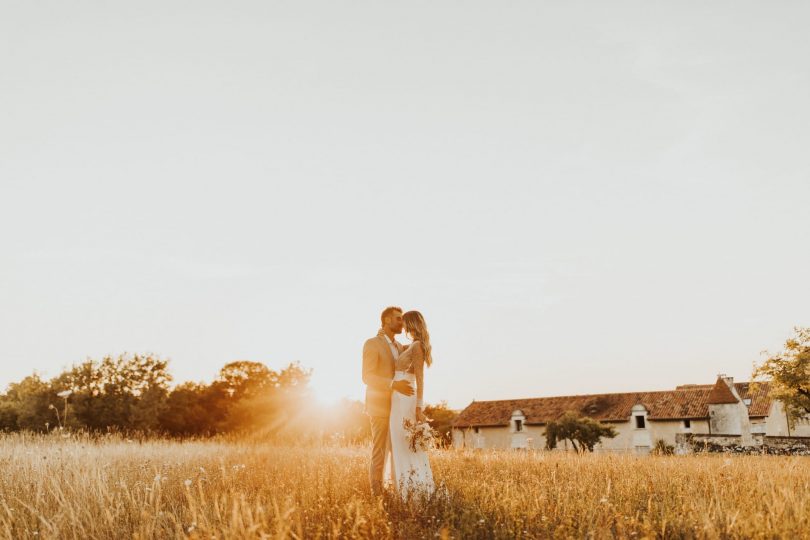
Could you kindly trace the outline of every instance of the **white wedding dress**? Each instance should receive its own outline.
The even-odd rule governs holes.
[[[414,395],[406,396],[398,392],[393,392],[391,399],[391,410],[389,420],[390,450],[386,455],[384,477],[385,486],[395,485],[403,498],[415,493],[430,495],[434,492],[435,486],[427,452],[420,450],[412,451],[409,446],[407,432],[403,426],[403,419],[409,419],[415,422],[416,394],[416,377],[412,370],[413,360],[411,356],[413,352],[413,345],[400,354],[393,380],[408,380],[414,390]],[[409,367],[402,370],[402,364]]]

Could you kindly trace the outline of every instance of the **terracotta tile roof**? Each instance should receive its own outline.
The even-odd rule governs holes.
[[[455,427],[489,426],[507,426],[515,409],[522,411],[526,418],[526,424],[543,424],[556,419],[569,410],[605,422],[623,422],[629,420],[633,406],[640,403],[648,410],[648,420],[703,419],[708,418],[708,407],[713,385],[685,385],[670,391],[638,392],[550,397],[489,401],[474,401],[460,413],[454,423]],[[758,384],[756,390],[751,392],[750,383],[736,383],[735,387],[742,398],[752,398],[749,417],[766,417],[770,407],[767,382]]]
[[[770,410],[771,402],[769,395],[770,388],[769,383],[765,382],[752,383],[750,382],[743,382],[739,383],[734,383],[735,388],[742,399],[752,399],[751,404],[749,407],[749,417],[764,417],[768,415]],[[711,390],[716,385],[682,385],[676,387],[676,390],[693,389]]]
[[[719,376],[709,395],[708,404],[735,404],[739,402],[730,389],[727,383],[723,379],[723,378]]]

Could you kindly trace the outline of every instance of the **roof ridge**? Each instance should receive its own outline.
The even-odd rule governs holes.
[[[648,409],[648,420],[707,419],[709,415],[708,404],[712,385],[700,387],[695,388],[592,394],[579,394],[567,396],[551,396],[475,401],[462,410],[453,424],[459,426],[508,426],[512,412],[519,408],[526,416],[526,425],[540,424],[556,419],[568,409],[601,421],[623,421],[630,418],[634,404],[642,404]],[[741,396],[751,397],[753,402],[748,408],[750,417],[768,416],[771,400],[767,392],[762,389],[753,392],[742,383],[735,383],[735,390],[731,390],[721,381],[726,390],[733,399],[735,391]]]
[[[710,390],[713,385],[706,385],[702,388],[689,388],[683,389],[661,390],[635,391],[619,392],[590,394],[577,394],[565,395],[543,396],[520,398],[499,399],[487,400],[474,400],[474,403],[485,403],[508,402],[533,400],[542,399],[553,399],[564,398],[585,397],[608,396],[616,396],[663,393],[702,391]]]

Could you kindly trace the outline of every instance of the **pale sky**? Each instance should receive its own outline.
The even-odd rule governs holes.
[[[378,330],[380,310],[390,304],[423,311],[432,333],[436,364],[426,374],[426,402],[445,400],[458,409],[476,400],[673,388],[683,383],[712,383],[720,371],[746,381],[764,349],[778,350],[794,325],[810,325],[810,39],[807,2],[549,2],[192,1],[86,2],[0,0],[0,388],[37,370],[49,378],[75,362],[125,352],[151,352],[170,359],[175,380],[211,380],[223,364],[238,359],[259,360],[278,370],[293,360],[314,369],[313,386],[323,399],[362,398],[361,347]]]

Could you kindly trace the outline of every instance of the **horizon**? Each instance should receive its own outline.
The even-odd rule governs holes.
[[[779,351],[795,326],[810,327],[809,251],[802,248],[810,198],[810,73],[802,68],[810,54],[806,4],[764,5],[734,2],[655,5],[633,1],[579,4],[466,2],[385,4],[314,1],[288,4],[242,0],[227,4],[143,2],[119,6],[93,1],[77,6],[51,1],[8,4],[0,28],[14,46],[0,50],[0,241],[0,389],[38,369],[49,378],[73,363],[129,351],[169,358],[175,381],[211,381],[221,367],[237,357],[263,362],[275,371],[295,361],[313,370],[312,388],[323,402],[364,398],[360,373],[362,343],[377,332],[381,309],[393,304],[425,314],[437,360],[427,372],[424,401],[462,408],[473,400],[657,388],[714,380],[718,372],[747,380],[762,351]]]
[[[471,399],[466,405],[454,406],[448,402],[447,407],[453,410],[460,410],[474,402],[515,401],[564,397],[575,397],[632,393],[647,393],[675,391],[687,387],[712,387],[715,383],[679,383],[669,388],[617,391],[598,391],[586,393],[557,394],[553,395],[536,395],[520,397],[512,397],[488,399]],[[168,361],[167,371],[173,377],[168,386],[170,390],[182,384],[190,382],[209,385],[216,380],[216,376],[208,380],[198,379],[176,380],[172,373],[171,359],[161,358]],[[341,400],[346,400],[364,402],[364,397],[355,398],[347,395],[323,399],[321,395],[312,396],[323,406],[327,406],[337,403]],[[48,376],[36,370],[26,376],[39,376],[46,381],[60,374],[53,374]],[[749,384],[762,381],[756,381],[750,376],[744,380],[740,380],[732,376],[735,384]],[[438,405],[446,400],[440,398],[434,401],[425,402],[428,405]],[[282,366],[266,366],[271,370],[279,372],[288,365]],[[21,381],[15,380],[8,383],[1,389],[0,393],[6,393],[9,385]],[[241,359],[235,359],[225,363],[236,362],[250,362],[253,360]],[[84,361],[101,361],[103,358],[88,358]],[[728,375],[720,372],[715,378]],[[134,355],[137,353],[120,353],[126,355]],[[64,368],[67,370],[79,363]],[[300,368],[309,369],[304,364]],[[115,357],[120,355],[111,355]]]

